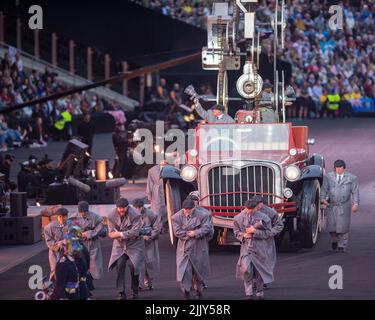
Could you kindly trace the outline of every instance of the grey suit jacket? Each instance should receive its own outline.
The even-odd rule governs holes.
[[[229,115],[224,113],[221,119],[219,119],[213,114],[212,110],[205,110],[199,103],[195,108],[200,117],[209,123],[235,123],[234,119],[230,116]]]
[[[328,199],[329,204],[326,209],[326,228],[329,232],[342,233],[346,233],[350,231],[350,227],[352,211],[352,205],[360,203],[359,194],[359,186],[357,177],[349,172],[345,171],[344,176],[340,184],[337,181],[336,172],[328,172],[324,177],[320,195],[321,199]]]

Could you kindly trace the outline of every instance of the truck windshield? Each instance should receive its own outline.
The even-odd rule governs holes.
[[[224,153],[224,157],[228,156],[228,152],[232,153],[240,153],[238,155],[252,151],[256,152],[261,151],[289,151],[289,133],[290,129],[288,124],[283,123],[277,124],[240,124],[230,125],[226,124],[220,125],[211,125],[209,124],[201,125],[199,131],[199,149],[200,157],[210,156],[215,158],[224,159],[221,153]]]

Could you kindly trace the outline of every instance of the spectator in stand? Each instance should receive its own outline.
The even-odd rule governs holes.
[[[35,120],[35,123],[33,127],[34,143],[34,147],[46,147],[47,145],[48,136],[44,131],[43,123],[43,119],[41,117],[37,117]]]
[[[25,128],[23,134],[23,145],[29,147],[34,144],[34,137],[35,137],[31,123],[28,123]]]
[[[79,93],[75,93],[71,98],[72,112],[73,115],[80,115],[82,114],[81,105],[81,99]]]
[[[94,95],[91,99],[91,111],[94,112],[103,112],[104,108],[103,104],[101,100],[98,95]]]
[[[344,94],[341,98],[339,105],[340,115],[341,117],[348,118],[352,116],[352,106],[351,104],[346,98],[347,95]]]
[[[166,83],[166,79],[162,78],[161,78],[158,85],[156,93],[156,99],[158,100],[166,106],[167,106],[170,104],[170,100],[168,94],[167,86]]]
[[[9,148],[13,148],[15,146],[20,146],[22,142],[22,137],[19,131],[9,128],[7,123],[3,115],[0,115],[0,151],[7,151],[9,146]]]
[[[56,78],[58,74],[55,72],[51,71],[49,67],[47,65],[45,68],[45,71],[42,77],[42,79],[46,84],[48,81],[48,79],[51,79],[51,85],[55,79]]]
[[[9,56],[8,52],[5,52],[4,55],[4,57],[1,63],[1,70],[5,70],[10,69],[10,65]]]
[[[206,98],[215,98],[217,97],[213,94],[212,87],[208,84],[207,83],[204,94]]]
[[[5,131],[4,133],[1,129],[0,131],[0,152],[4,152],[8,151],[8,150],[6,142],[6,136]]]
[[[131,166],[128,159],[128,140],[127,133],[126,129],[124,125],[118,123],[116,126],[114,131],[112,135],[112,140],[116,155],[115,165],[113,169],[114,175],[117,178],[124,177],[128,179],[132,178],[132,174],[133,174]]]
[[[374,92],[374,82],[371,78],[367,78],[365,83],[364,84],[364,92],[366,96],[370,98],[375,99]]]
[[[82,142],[88,145],[89,149],[88,150],[90,154],[92,153],[93,139],[95,132],[96,128],[91,118],[91,113],[86,113],[88,114],[85,114],[82,122],[78,125],[77,132],[80,137],[82,137]]]
[[[177,106],[181,104],[182,102],[182,94],[183,94],[179,83],[174,83],[172,91],[170,93],[170,97],[174,106]]]
[[[323,94],[323,88],[320,80],[317,80],[313,86],[308,88],[309,92],[308,90],[309,95],[312,99],[315,105],[315,110],[316,118],[320,118],[321,117],[322,107],[320,100],[320,99]]]
[[[339,116],[339,112],[340,100],[341,100],[340,96],[337,91],[333,88],[332,87],[328,95],[327,96],[327,111],[328,109],[327,115],[331,117],[336,118]]]
[[[308,96],[308,92],[306,89],[302,89],[302,91],[300,97],[297,98],[299,110],[298,116],[299,120],[302,120],[307,119],[309,110],[309,103]]]
[[[69,140],[72,136],[72,127],[71,129],[72,116],[71,114],[66,107],[62,105],[62,107],[58,108],[61,110],[56,110],[56,119],[54,124],[55,132],[55,139],[58,140],[62,139],[65,140]]]
[[[287,115],[288,119],[296,119],[297,117],[297,101],[295,101],[286,109],[287,111]],[[297,86],[296,86],[294,78],[292,77],[290,81],[290,84],[293,88],[296,93],[298,90]]]
[[[1,92],[0,98],[2,102],[3,107],[9,107],[11,103],[11,97],[10,97],[8,88],[4,87]]]
[[[83,94],[83,96],[81,100],[80,107],[82,113],[86,113],[90,112],[91,107],[87,94]]]
[[[118,124],[125,124],[127,120],[124,111],[117,105],[116,101],[112,100],[108,106],[108,110],[106,110],[104,111],[112,115],[115,120],[115,123]]]
[[[43,110],[40,104],[36,104],[33,109],[32,112],[32,118],[39,118],[37,117],[44,118],[46,116],[44,108]]]
[[[180,111],[181,111],[180,107],[179,107],[182,103],[183,102],[182,97],[183,92],[182,91],[179,83],[174,83],[172,91],[170,93],[170,97],[172,104],[169,112],[166,118],[170,121],[173,122],[176,120],[183,123],[184,121]]]

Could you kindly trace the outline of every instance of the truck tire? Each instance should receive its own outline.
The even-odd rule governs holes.
[[[303,181],[303,187],[302,191],[301,214],[301,237],[303,247],[308,248],[312,248],[317,241],[319,232],[319,224],[321,223],[320,204],[320,185],[317,179]]]
[[[214,234],[212,238],[209,242],[209,250],[212,251],[217,251],[220,247],[218,241],[219,232],[218,228],[214,228]]]
[[[181,209],[181,198],[179,186],[177,182],[172,179],[167,179],[165,183],[165,191],[166,205],[168,222],[169,230],[169,234],[171,243],[175,248],[177,245],[177,238],[174,236],[172,220],[172,216],[178,211]]]

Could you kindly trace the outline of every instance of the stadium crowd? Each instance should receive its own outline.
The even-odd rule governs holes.
[[[353,6],[351,1],[344,1],[338,4],[343,8],[343,25],[334,31],[329,26],[330,15],[328,3],[317,0],[310,1],[287,1],[285,16],[287,21],[285,49],[279,51],[279,57],[289,62],[292,67],[292,77],[290,81],[296,92],[297,98],[296,102],[288,108],[288,117],[292,119],[317,118],[331,116],[351,116],[352,112],[361,109],[374,109],[375,59],[375,43],[374,4],[370,1],[360,1],[361,6]],[[84,92],[64,97],[31,107],[27,106],[17,111],[0,115],[0,151],[24,145],[34,148],[46,146],[50,136],[56,139],[70,138],[72,117],[87,113],[107,111],[113,114],[117,122],[124,123],[126,119],[114,102],[107,102],[95,95],[90,95]],[[21,57],[15,48],[10,48],[0,60],[0,110],[16,104],[26,103],[37,98],[66,90],[68,87],[59,81],[57,75],[47,67],[43,73],[25,68]],[[141,4],[169,16],[205,28],[205,21],[210,12],[213,1],[180,0],[176,1],[162,0],[135,0],[136,3]],[[149,98],[149,102],[161,101],[170,106],[157,115],[158,119],[173,119],[181,124],[187,122],[182,117],[190,116],[188,111],[175,108],[183,103],[183,87],[179,84],[175,84],[168,89],[164,79]],[[258,21],[266,22],[273,18],[275,1],[260,1],[255,15]],[[271,36],[262,43],[264,50],[271,54]],[[213,96],[212,89],[205,84],[199,93]],[[264,33],[271,33],[271,27],[263,27]],[[150,114],[144,113],[144,120],[150,120]],[[176,118],[176,111],[181,116]]]
[[[49,138],[60,139],[69,139],[72,134],[70,125],[72,117],[95,112],[112,112],[117,122],[126,120],[124,116],[117,116],[119,108],[114,101],[108,102],[95,95],[90,95],[84,92],[63,97],[30,107],[29,105],[15,112],[0,114],[0,152],[23,145],[33,148],[46,147]],[[66,85],[59,81],[57,74],[46,67],[43,74],[35,70],[29,70],[25,68],[20,54],[14,48],[10,48],[0,60],[0,110],[18,104],[22,104],[33,100],[69,89]]]
[[[174,19],[178,19],[195,26],[204,28],[206,25],[206,17],[211,14],[212,0],[193,0],[189,1],[183,0],[131,0],[136,3],[147,7],[151,9],[159,12]]]
[[[317,118],[329,116],[350,116],[352,112],[362,108],[374,109],[375,59],[375,30],[374,3],[368,0],[360,1],[343,1],[338,4],[343,8],[343,25],[336,30],[332,30],[329,26],[329,21],[332,16],[329,12],[329,2],[316,0],[311,1],[300,0],[296,1],[286,1],[286,10],[285,14],[287,22],[285,50],[279,52],[279,57],[291,63],[293,76],[291,82],[296,92],[298,98],[295,104],[288,109],[288,117],[303,119],[308,117]],[[203,19],[211,13],[212,1],[183,0],[179,1],[161,0],[135,0],[136,3],[149,7],[173,18],[179,19],[199,27],[204,27]],[[256,13],[257,21],[266,22],[273,18],[275,5],[275,1],[260,0]],[[265,26],[264,32],[272,31]]]

